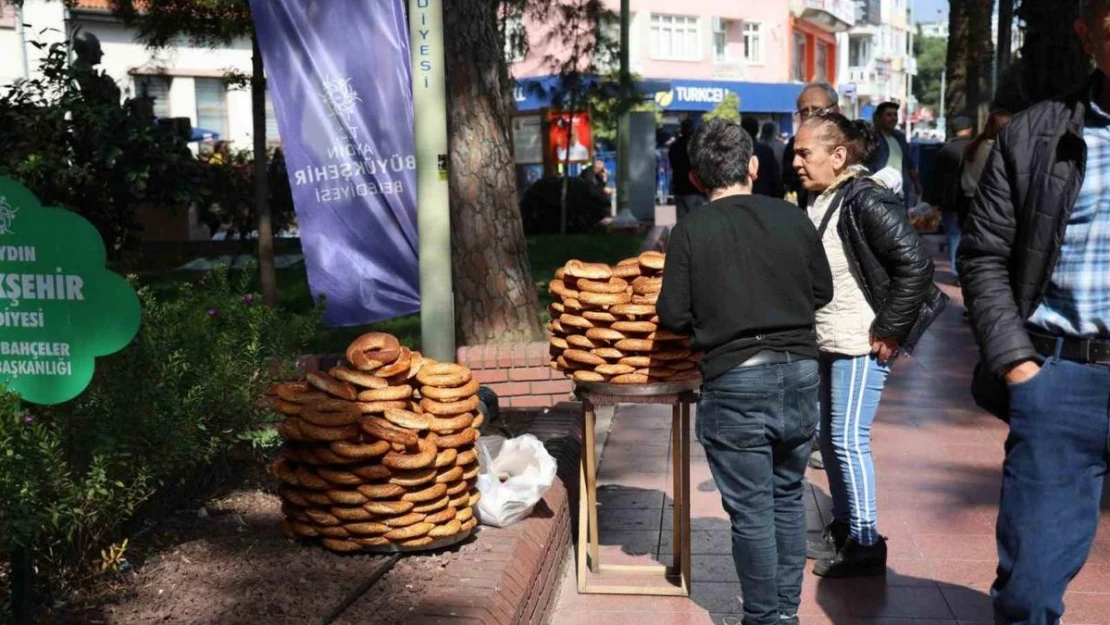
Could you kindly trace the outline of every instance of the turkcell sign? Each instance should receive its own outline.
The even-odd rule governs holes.
[[[693,87],[695,86],[683,87],[674,87],[677,102],[682,103],[698,104],[702,103],[717,104],[723,101],[729,90],[721,87]]]

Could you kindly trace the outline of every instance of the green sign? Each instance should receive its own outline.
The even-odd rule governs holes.
[[[0,177],[0,381],[32,403],[55,404],[73,399],[89,386],[97,358],[123,349],[136,335],[142,317],[136,292],[124,278],[105,269],[105,247],[98,231],[80,215],[63,209],[43,207],[29,190],[12,179]]]

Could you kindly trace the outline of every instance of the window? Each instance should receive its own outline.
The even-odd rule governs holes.
[[[713,58],[715,62],[721,63],[728,61],[728,37],[729,23],[725,20],[718,18],[713,18]]]
[[[652,14],[651,19],[652,41],[652,57],[661,60],[692,61],[700,60],[698,18],[694,17]]]
[[[870,40],[866,38],[853,38],[849,40],[849,67],[864,67],[868,65],[870,61]]]
[[[528,44],[527,37],[527,32],[523,22],[522,14],[509,14],[504,17],[503,30],[504,57],[508,63],[518,63],[524,61],[527,55]]]
[[[815,75],[815,81],[824,82],[828,80],[828,44],[821,42],[816,44]]]
[[[9,0],[0,0],[0,28],[16,28],[16,12],[14,4]]]
[[[761,24],[749,22],[743,23],[743,48],[744,60],[750,64],[763,64],[762,51],[762,47]]]
[[[197,117],[196,126],[219,134],[221,138],[227,139],[228,129],[227,92],[222,79],[218,78],[195,78],[195,90]]]
[[[806,82],[806,37],[801,34],[794,34],[794,41],[793,66],[793,77],[795,81],[802,82]]]
[[[267,90],[265,97],[266,131],[266,139],[267,143],[275,143],[280,141],[280,132],[273,101]]]
[[[153,99],[153,113],[156,118],[167,118],[172,117],[169,100],[170,78],[165,76],[141,75],[133,77],[134,98],[141,98],[148,97]]]

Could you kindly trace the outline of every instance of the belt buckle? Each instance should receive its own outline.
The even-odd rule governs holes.
[[[1110,344],[1103,343],[1092,340],[1088,340],[1084,342],[1084,347],[1083,351],[1085,355],[1085,359],[1088,363],[1098,365],[1110,365]],[[1096,357],[1092,354],[1098,351],[1102,352],[1101,357]]]

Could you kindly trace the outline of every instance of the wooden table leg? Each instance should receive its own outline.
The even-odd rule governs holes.
[[[683,583],[687,591],[690,592],[691,576],[691,520],[690,497],[690,477],[689,473],[690,461],[690,403],[682,403],[681,408],[681,467],[683,467],[682,490],[682,509],[683,543],[681,569]]]
[[[583,443],[580,458],[580,470],[578,500],[578,533],[576,546],[577,550],[577,581],[579,593],[585,592],[587,585],[587,546],[589,539],[588,506],[587,457],[592,454],[591,448],[586,445],[587,438],[586,433],[587,429],[586,404],[583,403],[582,425],[583,431],[582,439]]]
[[[585,447],[589,452],[586,456],[586,488],[588,511],[588,534],[590,545],[590,557],[589,564],[592,571],[596,572],[600,571],[599,548],[599,534],[597,504],[597,487],[596,478],[597,472],[596,449],[596,417],[594,405],[590,402],[584,402],[585,408]]]
[[[684,544],[682,538],[684,527],[681,514],[683,468],[681,462],[681,450],[682,432],[680,428],[681,422],[679,405],[675,404],[672,408],[671,452],[673,481],[672,497],[673,513],[672,535],[673,565],[673,571],[681,572],[681,560]]]

